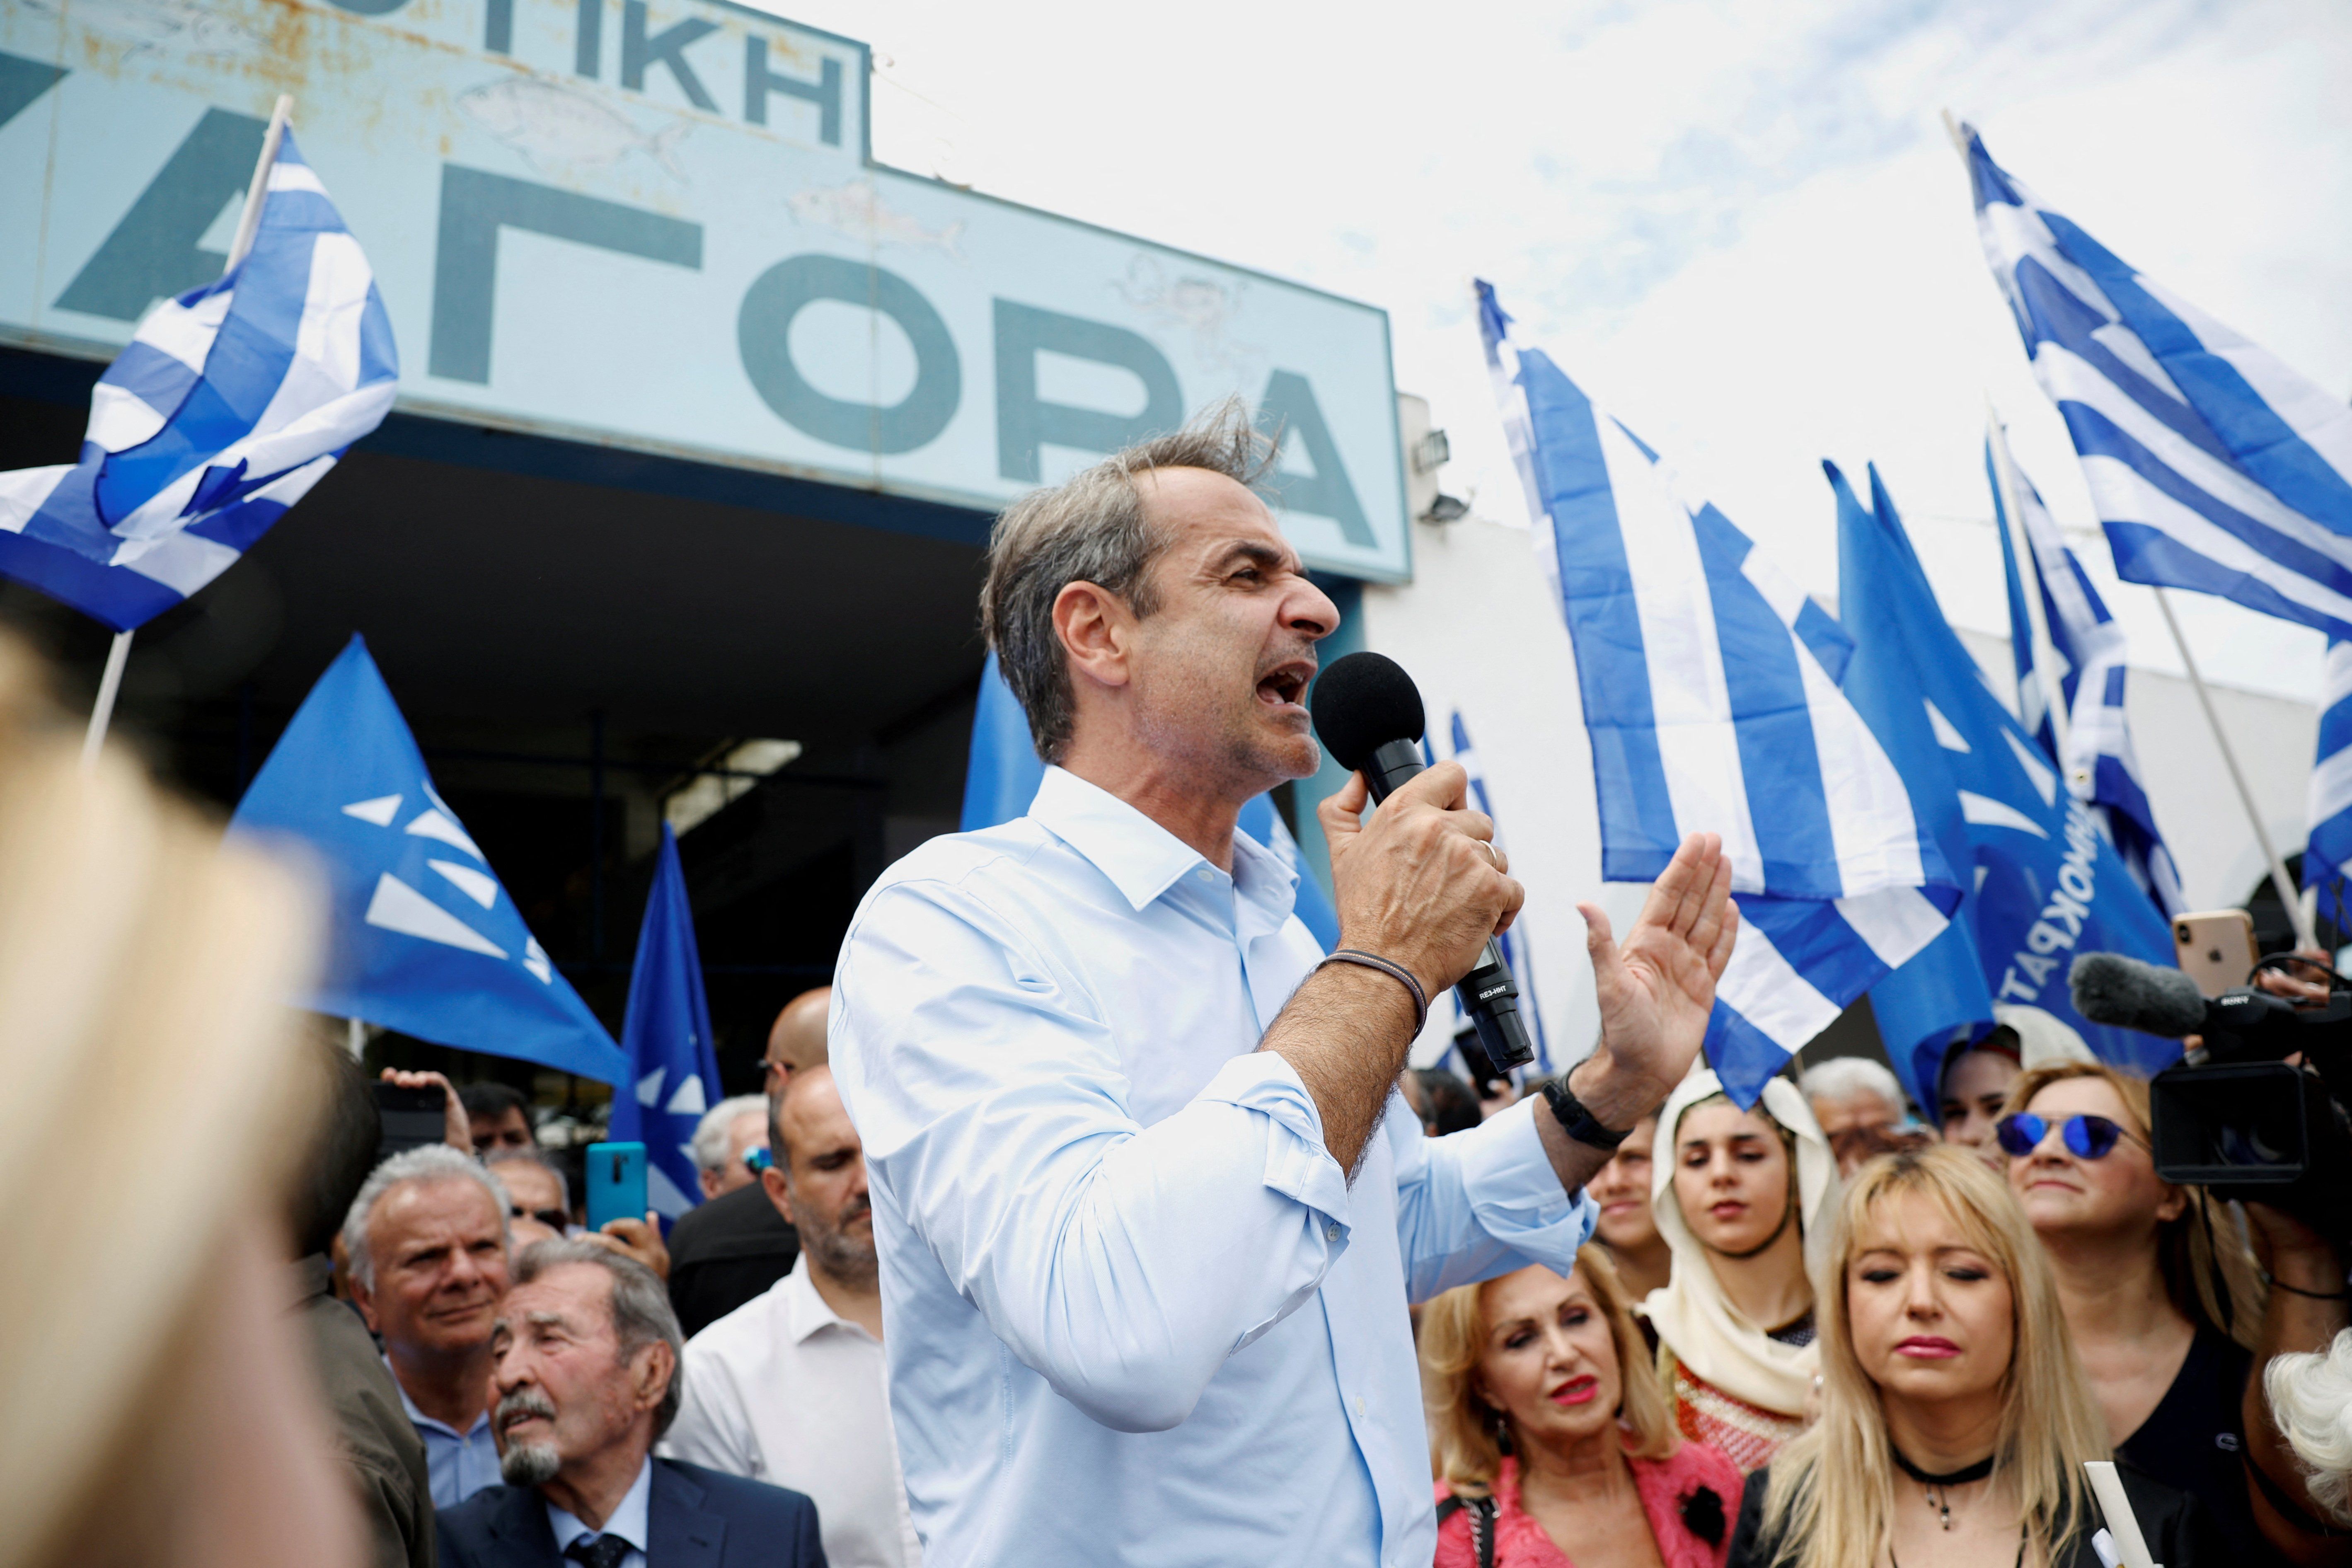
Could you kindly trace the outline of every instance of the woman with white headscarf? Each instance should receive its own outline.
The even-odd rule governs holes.
[[[1766,1466],[1779,1448],[1803,1430],[1819,1369],[1806,1247],[1822,1240],[1839,1185],[1833,1154],[1798,1089],[1780,1078],[1768,1081],[1755,1110],[1743,1111],[1727,1098],[1716,1073],[1699,1070],[1675,1090],[1661,1111],[1653,1191],[1655,1221],[1675,1256],[1672,1280],[1645,1299],[1643,1311],[1659,1334],[1659,1365],[1673,1397],[1677,1426],[1686,1436],[1717,1447],[1747,1473]]]

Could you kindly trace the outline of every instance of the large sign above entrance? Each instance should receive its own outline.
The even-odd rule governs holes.
[[[1411,568],[1385,314],[1370,307],[874,164],[867,154],[869,52],[862,45],[712,0],[7,0],[0,5],[0,340],[89,354],[118,347],[150,304],[217,276],[275,95],[292,92],[301,145],[373,262],[401,345],[403,409],[989,509],[1228,394],[1240,393],[1283,437],[1276,480],[1286,530],[1311,564],[1362,578],[1402,580]]]

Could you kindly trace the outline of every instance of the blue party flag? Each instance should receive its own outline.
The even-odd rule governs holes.
[[[632,1079],[614,1097],[608,1138],[641,1142],[647,1147],[648,1200],[665,1218],[673,1220],[699,1201],[698,1172],[691,1154],[691,1141],[704,1112],[722,1097],[690,908],[674,833],[665,822],[635,958],[621,1042]]]
[[[624,1081],[626,1059],[532,935],[474,840],[436,789],[415,741],[362,638],[356,635],[305,699],[232,816],[230,831],[294,840],[323,871],[330,898],[330,942],[323,979],[305,1005],[444,1045],[527,1060],[610,1083]]]

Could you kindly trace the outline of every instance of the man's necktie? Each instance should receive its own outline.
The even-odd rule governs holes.
[[[563,1555],[583,1564],[587,1568],[617,1568],[633,1548],[627,1541],[612,1534],[576,1537],[564,1550]]]

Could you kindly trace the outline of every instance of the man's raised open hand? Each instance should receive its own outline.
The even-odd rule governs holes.
[[[1731,867],[1717,835],[1706,834],[1686,837],[1654,886],[1622,943],[1615,940],[1607,915],[1594,905],[1582,904],[1601,1019],[1601,1039],[1592,1058],[1578,1069],[1570,1088],[1604,1125],[1623,1128],[1654,1111],[1690,1069],[1705,1035],[1717,983],[1730,957],[1738,925],[1738,907],[1730,900]]]

